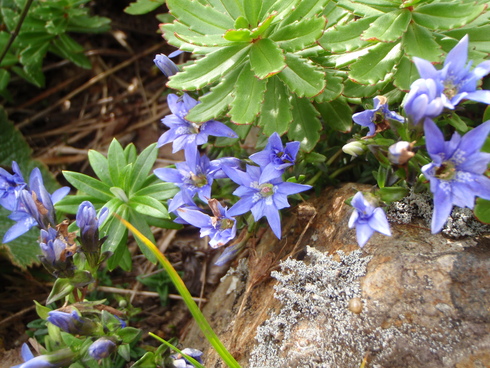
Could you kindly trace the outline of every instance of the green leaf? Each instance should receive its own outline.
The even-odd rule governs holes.
[[[10,80],[10,74],[7,70],[3,69],[0,69],[0,91],[6,89],[7,86]]]
[[[253,28],[257,27],[261,10],[262,4],[262,0],[240,0],[245,18],[250,22],[251,28]]]
[[[212,7],[228,16],[233,19],[244,19],[241,12],[238,1],[232,0],[234,1],[224,0],[206,0]],[[248,20],[247,24],[242,26],[236,26],[236,23],[234,28],[243,28],[248,27]]]
[[[293,9],[288,16],[286,16],[281,24],[281,26],[285,24],[289,24],[299,20],[304,19],[310,18],[319,15],[324,8],[326,4],[329,0],[301,0]]]
[[[278,46],[278,45],[269,39],[263,38],[252,44],[250,51],[250,65],[256,77],[260,79],[264,79],[280,72],[286,67],[285,58],[282,51]]]
[[[120,259],[123,254],[121,250],[116,253],[117,248],[120,246],[124,246],[127,236],[127,230],[115,216],[110,216],[105,222],[100,230],[101,237],[108,236],[102,247],[102,252],[110,251],[115,253],[109,259],[116,257],[116,259]],[[123,218],[128,219],[129,215],[129,208],[119,200],[116,198],[112,201],[107,203],[106,207],[108,207],[110,214],[116,213]]]
[[[65,278],[57,278],[55,281],[50,293],[46,301],[46,304],[50,304],[63,298],[71,293],[75,288],[71,283],[69,279]]]
[[[63,174],[66,180],[76,188],[81,191],[92,196],[104,201],[109,201],[114,197],[110,190],[110,186],[98,180],[83,174],[76,172],[67,171],[63,171]]]
[[[34,300],[36,311],[36,312],[41,319],[47,319],[48,315],[49,317],[49,311],[50,313],[51,309],[47,307],[42,305],[38,302],[35,300]]]
[[[84,16],[71,17],[68,24],[67,29],[68,32],[89,33],[99,33],[106,32],[110,30],[110,25],[111,21],[109,18],[98,16],[94,16],[82,15]]]
[[[337,25],[336,27],[328,28],[319,40],[319,44],[326,50],[337,53],[353,51],[369,44],[368,42],[362,40],[360,36],[377,17],[370,17],[366,18],[362,18],[355,21],[351,21],[344,25]]]
[[[86,195],[76,194],[78,195],[69,195],[65,197],[61,200],[55,204],[55,209],[59,212],[74,214],[76,214],[78,210],[79,205],[84,201],[89,201],[93,204],[96,209],[100,209],[107,202],[92,196]]]
[[[176,37],[188,43],[198,46],[203,46],[214,47],[219,46],[221,47],[235,45],[234,41],[243,41],[239,39],[240,31],[231,30],[226,32],[225,35],[203,35],[199,34],[187,29],[185,33],[177,32],[174,33]],[[233,34],[234,32],[238,32],[239,34],[238,36]],[[250,33],[250,31],[247,32]],[[251,40],[251,38],[248,39]]]
[[[130,3],[130,5],[125,8],[124,11],[125,12],[132,15],[139,15],[148,13],[152,11],[165,4],[165,0],[137,0],[136,2]]]
[[[191,0],[167,0],[167,5],[171,13],[181,22],[187,25],[191,29],[204,34],[223,34],[225,31],[234,27],[234,20],[231,18],[209,6],[202,5],[199,1]]]
[[[356,62],[351,65],[350,69],[349,78],[358,83],[365,84],[375,84],[388,78],[393,73],[394,67],[399,60],[402,54],[400,43],[396,42],[397,43],[380,43],[374,47],[365,55],[360,58]]]
[[[94,172],[101,181],[109,185],[109,186],[113,186],[114,184],[111,178],[109,171],[109,166],[107,158],[102,154],[97,151],[93,150],[88,150],[88,156],[89,162]]]
[[[278,76],[288,87],[292,91],[299,97],[313,97],[322,92],[325,87],[325,74],[321,68],[314,66],[311,62],[296,55],[288,53],[286,56],[287,67],[283,71],[278,74]]]
[[[326,126],[328,126],[332,129],[336,131],[345,132],[350,132],[352,125],[352,110],[348,103],[343,99],[337,99],[332,101],[319,104],[316,104],[316,108],[320,113]]]
[[[406,30],[411,20],[411,12],[407,9],[399,9],[399,10],[387,13],[377,18],[361,36],[362,39],[366,41],[372,41],[391,42],[400,38]]]
[[[290,95],[288,90],[282,81],[275,76],[267,80],[267,89],[265,93],[264,100],[258,122],[259,126],[263,127],[263,131],[265,135],[269,136],[276,131],[280,135],[284,134],[288,129],[293,117],[291,111],[292,107],[290,101]]]
[[[144,215],[151,216],[159,218],[169,218],[169,214],[168,214],[167,210],[163,204],[157,200],[151,197],[133,196],[130,200],[128,204],[129,206],[139,213]]]
[[[435,41],[432,33],[426,28],[412,22],[403,36],[403,43],[404,51],[410,58],[417,57],[433,62],[439,62],[443,53],[440,45]]]
[[[196,61],[194,64],[184,68],[184,70],[171,77],[167,85],[170,88],[188,90],[192,90],[199,89],[206,85],[214,82],[228,71],[238,66],[247,55],[250,45],[248,44],[240,44],[238,45],[221,48]]]
[[[266,82],[255,77],[253,72],[247,63],[242,70],[237,80],[234,93],[234,97],[229,114],[232,121],[237,124],[251,124],[259,113],[264,97],[264,93],[266,89]]]
[[[125,156],[124,151],[120,143],[114,138],[109,146],[107,158],[109,166],[109,174],[111,178],[114,185],[115,186],[123,187],[124,183],[124,177],[122,174],[127,164],[127,161]]]
[[[155,184],[147,186],[144,186],[134,194],[135,197],[148,196],[160,201],[169,199],[173,197],[176,193],[181,190],[172,183],[160,182]]]
[[[233,29],[226,31],[226,32],[223,37],[226,40],[236,42],[249,42],[253,40],[252,33],[250,29],[246,28],[247,29]]]
[[[33,45],[27,47],[21,51],[20,56],[20,62],[24,65],[35,65],[39,67],[42,67],[42,62],[47,52],[50,45],[50,42],[44,42],[46,43]]]
[[[475,207],[474,212],[475,216],[479,219],[478,220],[484,223],[490,224],[490,201],[481,198],[477,198]]]
[[[308,152],[313,149],[320,138],[319,131],[323,128],[318,118],[319,113],[310,102],[307,98],[299,98],[293,95],[291,99],[293,119],[288,132],[288,138],[291,140],[299,141],[303,150]]]
[[[251,35],[253,39],[255,39],[262,35],[270,26],[276,15],[277,14],[273,13],[268,16],[265,20],[260,23],[259,23],[258,27],[254,29]]]
[[[146,221],[144,220],[140,214],[131,211],[129,220],[131,224],[153,243],[155,243],[154,237],[150,228]],[[135,239],[141,251],[150,262],[155,263],[158,261],[155,255],[147,246],[142,240],[135,236]]]
[[[58,36],[63,34],[67,31],[66,30],[68,23],[68,19],[62,17],[60,18],[56,18],[48,20],[46,23],[45,29],[49,34]]]
[[[326,73],[326,88],[320,94],[315,97],[315,101],[320,103],[333,100],[337,98],[342,92],[344,83],[344,78],[335,75],[327,70]]]
[[[75,64],[83,68],[87,69],[91,69],[91,63],[87,56],[84,55],[84,48],[69,36],[66,34],[62,34],[55,38],[52,43],[50,51],[54,52],[62,57],[71,61]]]
[[[158,152],[157,144],[153,143],[143,150],[140,154],[136,160],[129,177],[129,194],[131,195],[135,192],[139,190],[147,178],[156,160]]]
[[[469,45],[470,50],[473,48],[482,52],[486,53],[490,53],[490,25],[484,25],[486,26],[474,27],[468,28],[466,27],[459,29],[452,30],[444,33],[446,35],[453,38],[459,40],[467,34],[469,37],[470,42]]]
[[[410,60],[407,57],[403,56],[400,61],[396,68],[396,72],[394,78],[393,84],[398,88],[404,91],[408,91],[411,85],[415,80],[419,78],[419,74],[417,69],[414,63]]]
[[[123,342],[128,344],[134,341],[139,339],[142,333],[142,331],[143,330],[132,327],[126,327],[117,331],[116,333]]]
[[[280,47],[286,51],[291,52],[302,50],[312,44],[322,36],[326,23],[326,19],[322,17],[316,18],[309,18],[294,22],[281,28],[270,36],[270,39],[278,43]]]
[[[201,103],[192,108],[186,116],[186,120],[197,123],[204,122],[219,117],[229,106],[233,100],[232,92],[234,91],[236,81],[243,67],[238,67],[226,75],[217,86],[211,88],[210,92],[200,97],[199,100]]]
[[[469,129],[466,123],[456,114],[451,114],[448,118],[444,120],[446,122],[455,128],[458,132],[458,133],[462,134],[466,133]]]
[[[464,26],[478,17],[485,9],[487,5],[477,5],[472,2],[468,2],[464,3],[460,2],[452,2],[450,3],[429,3],[431,4],[422,3],[422,5],[416,7],[412,14],[413,19],[416,23],[429,29],[442,30],[448,30]]]
[[[124,156],[126,159],[126,161],[128,164],[133,163],[136,161],[138,155],[137,152],[135,145],[133,143],[129,143],[124,149]]]

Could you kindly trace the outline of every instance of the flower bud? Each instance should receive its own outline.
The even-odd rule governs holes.
[[[396,165],[403,165],[409,161],[415,154],[412,150],[413,148],[413,144],[405,141],[400,141],[390,146],[388,150],[388,158],[390,162]]]
[[[346,144],[342,147],[343,152],[350,155],[354,157],[358,157],[358,156],[363,154],[367,151],[364,143],[360,141],[353,141]]]
[[[80,229],[80,239],[81,247],[84,252],[93,253],[99,252],[101,243],[99,237],[99,232],[98,230],[100,226],[106,218],[108,214],[108,209],[105,207],[100,211],[98,220],[96,216],[96,210],[90,201],[85,201],[80,204],[76,217],[76,221],[77,225]]]
[[[56,310],[48,312],[49,316],[48,315],[47,321],[58,327],[64,331],[73,334],[86,335],[90,335],[97,327],[96,323],[86,318],[82,318],[77,310],[72,310],[71,313]]]
[[[163,54],[159,54],[155,56],[154,62],[156,66],[160,69],[165,76],[169,77],[178,73],[180,71],[179,70],[175,63],[169,59],[170,58]]]
[[[103,337],[97,340],[89,347],[88,352],[91,357],[97,360],[100,360],[107,357],[116,350],[116,344],[111,340],[107,338]]]

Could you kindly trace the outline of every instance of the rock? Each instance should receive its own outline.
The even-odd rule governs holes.
[[[294,367],[343,367],[400,368],[490,367],[490,241],[487,236],[453,239],[438,234],[432,235],[424,223],[392,224],[392,237],[375,234],[363,249],[358,249],[354,230],[348,229],[347,224],[352,209],[343,202],[360,190],[370,190],[362,185],[347,184],[338,189],[327,189],[321,197],[312,199],[283,219],[283,239],[278,241],[270,231],[266,231],[248,257],[237,262],[213,294],[204,308],[204,313],[220,338],[242,367],[261,368]],[[194,323],[188,330],[182,345],[203,350],[205,366],[209,368],[226,366],[203,338]]]

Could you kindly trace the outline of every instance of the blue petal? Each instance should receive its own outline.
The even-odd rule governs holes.
[[[167,104],[172,113],[176,114],[176,113],[180,112],[180,110],[177,101],[178,103],[179,98],[180,97],[175,94],[169,94],[167,97]]]
[[[391,233],[389,224],[384,211],[380,208],[376,208],[371,216],[368,221],[369,226],[376,231],[387,236],[391,236]]]
[[[61,200],[62,199],[67,195],[69,194],[70,190],[70,188],[68,187],[62,187],[55,191],[51,196],[52,203],[54,204]]]
[[[357,210],[355,208],[351,215],[349,219],[348,226],[350,229],[354,228],[359,217],[359,214]]]
[[[251,209],[253,205],[251,197],[246,197],[242,198],[233,205],[228,211],[228,215],[231,216],[235,216],[243,214],[247,212]]]
[[[207,215],[200,211],[195,210],[186,208],[178,208],[177,212],[179,216],[190,224],[197,227],[201,228],[206,227],[211,227],[211,219],[209,215]]]
[[[281,224],[279,212],[273,205],[265,205],[265,215],[270,226],[273,232],[276,236],[277,238],[281,239]]]
[[[201,130],[202,132],[213,136],[233,138],[238,138],[238,135],[230,128],[224,124],[218,121],[212,120],[207,122],[206,122],[202,125]]]
[[[260,184],[262,184],[270,181],[271,180],[281,176],[284,171],[285,170],[277,170],[272,162],[271,163],[264,167],[264,168],[260,176],[259,183]]]
[[[488,121],[476,127],[464,135],[461,141],[459,148],[467,154],[470,154],[476,151],[479,151],[485,142],[487,137],[490,132],[490,119]]]
[[[281,152],[284,151],[282,141],[278,133],[276,132],[275,132],[269,137],[268,142],[266,149],[267,150],[277,150]]]
[[[277,190],[278,192],[283,194],[290,195],[302,192],[308,190],[312,188],[312,186],[308,185],[286,182],[284,182],[277,185]]]
[[[413,61],[415,64],[419,73],[420,77],[424,79],[433,79],[435,80],[439,78],[438,72],[432,64],[428,61],[417,57],[413,57]]]
[[[447,220],[451,213],[453,207],[451,194],[445,191],[439,187],[434,194],[434,209],[431,226],[431,232],[434,234],[440,232]]]
[[[468,35],[465,35],[451,51],[447,55],[443,66],[449,65],[450,73],[451,75],[451,71],[460,72],[458,71],[464,70],[466,64],[468,52]]]
[[[183,183],[182,179],[182,175],[180,173],[177,169],[167,168],[158,168],[154,170],[155,177],[156,176],[163,181],[172,183],[177,184],[181,184]]]
[[[269,150],[264,150],[253,154],[249,156],[249,159],[256,163],[257,164],[262,167],[264,167],[271,163],[271,156],[272,152]]]
[[[13,240],[22,235],[28,231],[34,226],[37,225],[37,221],[32,217],[27,217],[24,221],[20,221],[13,225],[5,234],[3,238],[3,243],[7,243]]]
[[[426,119],[424,123],[424,130],[425,134],[427,151],[434,160],[434,156],[439,155],[445,152],[445,144],[444,137],[442,133],[434,122],[430,119]]]
[[[466,99],[475,101],[487,104],[490,104],[490,91],[488,90],[478,90],[476,91],[467,93],[464,97]]]
[[[358,243],[359,246],[362,247],[366,244],[370,237],[373,235],[374,231],[367,223],[357,223],[356,226],[356,235]]]
[[[268,206],[266,203],[267,199],[261,199],[252,206],[250,210],[251,210],[253,216],[255,221],[258,222],[260,218],[261,218],[266,215],[266,207]],[[272,201],[273,200],[269,199],[271,203],[270,205],[272,205]]]

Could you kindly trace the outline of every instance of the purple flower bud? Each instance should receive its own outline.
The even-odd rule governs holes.
[[[84,252],[93,253],[99,252],[101,243],[99,237],[99,233],[98,229],[107,217],[108,213],[108,209],[105,206],[100,212],[99,218],[96,217],[96,210],[90,201],[85,201],[80,204],[76,217],[76,222],[80,230],[81,247]]]
[[[71,313],[56,310],[48,312],[49,316],[48,315],[47,321],[58,327],[64,331],[73,334],[85,335],[89,335],[97,328],[96,323],[86,318],[82,318],[77,310],[72,310]]]
[[[111,340],[107,338],[103,337],[97,340],[89,347],[88,352],[91,357],[97,360],[100,360],[107,357],[116,350],[116,344]]]
[[[403,107],[410,121],[415,125],[416,125],[426,118],[435,118],[442,113],[446,99],[442,93],[443,87],[439,80],[427,79],[418,79],[410,86],[410,91],[406,97]]]
[[[68,277],[72,276],[74,268],[71,256],[76,252],[77,247],[74,243],[68,244],[69,239],[65,238],[60,231],[50,227],[48,230],[41,229],[39,244],[43,255],[39,257],[46,269],[57,277]]]
[[[175,63],[169,59],[170,58],[163,54],[157,54],[154,60],[153,60],[155,64],[162,72],[165,76],[169,77],[178,73],[180,71],[179,70]]]
[[[25,188],[27,184],[25,182],[19,167],[17,163],[14,160],[12,163],[12,167],[13,175],[4,169],[0,167],[0,205],[10,211],[14,211],[17,206],[17,202],[18,194],[21,190]]]
[[[174,354],[169,357],[174,360],[173,363],[175,368],[194,368],[194,366],[180,354]],[[203,363],[201,357],[203,353],[199,350],[191,348],[186,348],[182,350],[182,353],[193,358],[194,359],[198,362],[202,364]]]
[[[411,150],[413,150],[413,143],[408,142],[404,141],[400,141],[390,146],[388,150],[388,158],[390,162],[396,165],[403,165],[408,162],[411,158],[415,156],[415,153]]]

